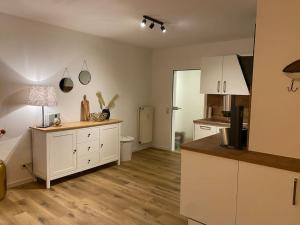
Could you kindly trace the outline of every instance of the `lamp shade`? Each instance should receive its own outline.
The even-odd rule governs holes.
[[[39,106],[54,106],[57,104],[56,99],[56,95],[55,88],[50,86],[31,86],[29,90],[29,94],[27,103],[30,105]]]

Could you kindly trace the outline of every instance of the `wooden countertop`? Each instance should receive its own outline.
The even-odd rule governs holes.
[[[230,127],[230,122],[228,121],[217,119],[210,119],[206,118],[204,119],[200,119],[192,121],[196,124],[210,125],[214,126],[223,127]],[[248,127],[248,123],[243,122],[243,127],[247,128]]]
[[[230,122],[228,121],[223,120],[211,119],[200,119],[192,121],[197,124],[213,125],[218,126],[222,126],[226,127],[230,126]]]
[[[275,155],[257,152],[246,150],[241,150],[225,148],[220,146],[219,134],[211,136],[181,145],[181,149],[185,150],[201,153],[219,157],[221,157],[241,161],[276,168],[296,172],[300,173],[300,159],[293,158]]]
[[[59,126],[55,127],[55,126],[45,128],[31,127],[31,129],[37,130],[45,132],[54,132],[68,130],[73,129],[77,129],[90,127],[106,125],[120,123],[123,121],[115,119],[110,119],[101,122],[89,121],[83,121],[77,122],[63,123]]]

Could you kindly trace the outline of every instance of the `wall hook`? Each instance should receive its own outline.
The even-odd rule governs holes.
[[[294,80],[295,82],[294,78],[291,82],[291,86],[289,88],[288,86],[288,91],[291,92],[295,92],[299,89],[298,88],[294,88]]]

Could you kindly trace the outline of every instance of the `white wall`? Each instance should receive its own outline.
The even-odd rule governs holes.
[[[284,67],[300,58],[300,44],[299,46],[300,34],[299,26],[300,16],[299,11],[300,5],[300,1],[296,0],[288,0],[284,1],[278,0],[259,0],[258,3],[256,43],[254,61],[254,71],[252,89],[253,94],[252,98],[249,145],[250,150],[297,158],[300,158],[300,141],[299,137],[300,117],[300,89],[294,93],[288,92],[287,88],[290,84],[291,80],[282,71]],[[300,88],[300,82],[296,81],[294,86]]]
[[[151,50],[134,47],[94,36],[68,30],[49,25],[0,14],[0,27],[1,31],[0,40],[0,128],[7,129],[7,135],[0,140],[0,158],[8,160],[8,182],[12,184],[28,180],[30,176],[26,170],[20,166],[31,161],[31,145],[29,127],[38,123],[41,115],[40,108],[24,105],[24,91],[29,84],[48,84],[53,85],[57,88],[58,98],[58,106],[54,108],[48,108],[48,111],[57,111],[61,113],[63,121],[78,121],[80,117],[80,103],[83,95],[87,94],[91,107],[91,112],[100,111],[95,94],[100,89],[107,101],[117,92],[120,96],[116,103],[116,108],[112,110],[112,117],[124,120],[122,127],[122,134],[134,136],[137,141],[137,109],[139,105],[151,104],[151,86]],[[58,90],[58,84],[65,67],[68,67],[75,86],[71,92],[66,94]],[[85,58],[88,63],[88,67],[92,75],[92,82],[86,86],[81,85],[78,80],[78,75],[82,67],[82,63]],[[134,148],[141,148],[135,141]]]
[[[193,139],[193,120],[198,119],[202,119],[204,115],[204,104],[205,102],[204,95],[200,93],[200,78],[201,74],[200,70],[189,70],[187,71],[176,71],[174,75],[174,99],[173,101],[175,106],[182,108],[181,110],[173,111],[174,121],[174,131],[185,132],[185,139]]]
[[[165,149],[171,149],[171,115],[170,108],[172,104],[172,84],[173,70],[197,69],[201,69],[200,66],[201,57],[231,54],[251,54],[253,50],[253,38],[237,40],[223,42],[203,44],[184,47],[161,49],[154,50],[152,57],[152,102],[155,108],[154,140],[153,145],[158,148]]]

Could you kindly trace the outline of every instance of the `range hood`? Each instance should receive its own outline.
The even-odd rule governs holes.
[[[252,84],[253,72],[253,61],[254,57],[252,56],[237,56],[238,58],[239,63],[245,80],[250,93]]]

